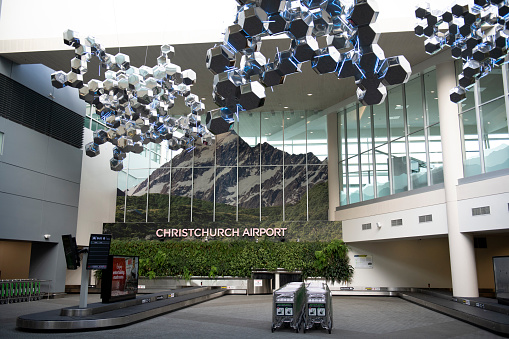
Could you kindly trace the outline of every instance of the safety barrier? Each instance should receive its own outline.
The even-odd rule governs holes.
[[[41,284],[47,281],[46,280],[30,279],[15,279],[11,280],[0,280],[0,304],[5,304],[17,302],[22,302],[38,300],[42,298],[43,294],[41,290]]]

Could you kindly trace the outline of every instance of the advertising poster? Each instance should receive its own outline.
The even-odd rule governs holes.
[[[138,287],[138,257],[118,256],[113,256],[112,264],[111,287],[110,299],[113,300],[128,297],[135,297]]]

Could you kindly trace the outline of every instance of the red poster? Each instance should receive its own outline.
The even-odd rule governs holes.
[[[113,269],[112,284],[111,295],[114,296],[121,295],[125,294],[126,270],[126,258],[117,258],[113,257]]]

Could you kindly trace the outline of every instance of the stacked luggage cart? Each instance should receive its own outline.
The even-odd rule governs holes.
[[[41,290],[41,280],[31,279],[18,279],[14,280],[0,280],[0,304],[6,304],[10,303],[19,302],[32,301],[41,299],[42,295]]]
[[[320,326],[328,331],[330,335],[333,323],[332,298],[331,293],[326,283],[320,282],[311,282],[306,287],[306,302],[304,314],[303,332],[316,326]]]
[[[318,282],[307,283],[297,282],[292,282],[273,292],[273,316],[271,328],[272,332],[286,324],[298,333],[302,326],[304,332],[316,326],[320,326],[328,331],[330,335],[333,325],[332,300],[331,293],[326,283]]]
[[[305,285],[301,282],[292,282],[273,292],[273,299],[274,305],[273,310],[272,333],[277,328],[281,327],[283,324],[287,324],[297,332],[299,331],[302,320],[303,313],[305,302]]]

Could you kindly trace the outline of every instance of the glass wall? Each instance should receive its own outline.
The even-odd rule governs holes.
[[[372,106],[351,105],[338,112],[338,143],[340,178],[340,205],[346,205],[423,187],[443,182],[441,147],[440,141],[435,70],[426,73],[414,75],[407,84],[396,86],[389,90],[385,103]]]
[[[328,220],[327,118],[321,112],[305,111],[272,111],[268,112],[241,112],[231,131],[215,137],[213,144],[206,146],[198,145],[191,151],[169,151],[165,143],[148,145],[141,155],[130,154],[119,176],[116,222],[120,222],[213,221],[288,221]],[[97,118],[91,112],[89,124]],[[96,121],[97,126],[102,126],[100,121]]]
[[[506,105],[508,101],[507,84],[507,65],[494,69],[487,75],[478,80],[468,92],[467,100],[459,104],[462,139],[464,176],[466,177],[499,170],[509,168],[509,136],[507,119],[508,115]]]

